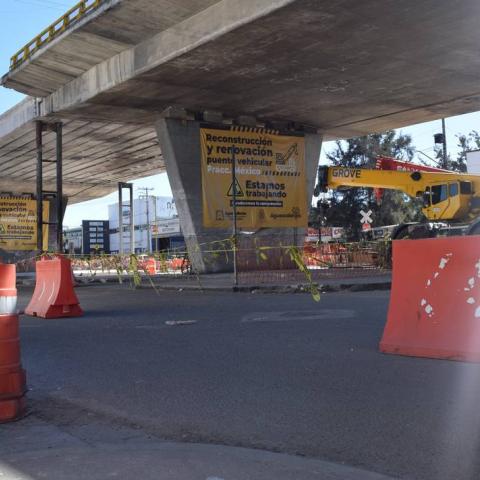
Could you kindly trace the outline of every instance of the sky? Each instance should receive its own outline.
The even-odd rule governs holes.
[[[0,76],[8,71],[11,56],[46,27],[72,7],[77,2],[65,0],[0,0]],[[117,197],[114,193],[105,197],[67,207],[64,223],[65,227],[74,227],[81,224],[82,219],[108,219],[108,205],[116,202]],[[480,112],[469,114],[446,119],[447,141],[447,150],[453,158],[456,154],[456,134],[465,134],[473,130],[480,130]],[[439,120],[403,128],[398,131],[411,135],[417,151],[421,151],[430,156],[434,155],[433,134],[441,132],[441,122]],[[139,187],[154,188],[148,194],[163,196],[171,196],[171,191],[166,173],[138,180],[132,179],[124,179],[134,183],[136,198],[140,193]],[[12,107],[22,99],[23,95],[8,89],[0,88],[0,114]],[[325,164],[325,153],[333,148],[332,142],[324,142],[320,162]],[[418,156],[426,160],[423,155]]]

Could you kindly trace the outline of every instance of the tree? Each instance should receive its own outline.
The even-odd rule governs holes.
[[[360,210],[373,210],[374,226],[384,226],[418,220],[421,218],[421,207],[417,201],[406,196],[403,192],[391,190],[385,191],[381,203],[377,204],[374,198],[373,189],[367,188],[350,188],[334,191],[329,199],[330,208],[324,210],[327,225],[344,227],[349,239],[358,239],[361,228],[360,220],[361,216]],[[376,157],[380,155],[390,156],[404,160],[411,161],[415,152],[410,135],[397,135],[395,131],[391,130],[381,134],[374,134],[349,139],[345,141],[337,141],[333,150],[327,153],[327,158],[332,165],[361,168],[375,168]],[[312,218],[320,214],[318,207],[312,213]],[[320,193],[316,188],[316,194]]]
[[[452,171],[463,172],[467,172],[466,155],[467,152],[480,149],[480,135],[477,131],[473,130],[467,134],[456,134],[458,154],[456,159],[452,159],[451,155],[447,153],[447,169]],[[443,168],[443,147],[435,147],[435,159],[434,166],[441,168]]]
[[[456,171],[463,172],[467,172],[466,157],[467,152],[480,149],[480,134],[474,130],[467,135],[461,134],[456,136],[458,141],[457,146],[459,150],[456,160],[450,162],[450,169]]]

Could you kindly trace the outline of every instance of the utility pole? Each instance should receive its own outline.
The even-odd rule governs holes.
[[[448,169],[448,159],[447,150],[446,131],[445,118],[441,118],[442,129],[442,133],[434,134],[434,141],[435,145],[442,145],[442,156],[440,164],[443,169]]]
[[[448,159],[447,152],[446,132],[445,119],[446,118],[442,118],[442,125],[443,143],[442,141],[443,147],[443,167],[444,169],[448,169],[448,164],[447,157]]]
[[[232,176],[232,196],[233,218],[232,230],[233,236],[233,259],[234,281],[234,286],[237,287],[238,285],[237,258],[237,207],[236,203],[237,195],[236,163],[235,152],[235,144],[232,147],[232,170],[231,168]]]
[[[146,213],[147,235],[147,253],[151,253],[151,242],[150,219],[149,198],[150,200],[149,191],[151,191],[155,189],[153,188],[143,187],[139,187],[138,190],[143,192],[143,194],[139,195],[139,198],[144,198],[146,201]]]
[[[323,201],[319,200],[318,202],[317,200],[317,208],[319,209],[318,220],[318,235],[319,241],[318,239],[318,244],[321,245],[322,239],[322,234],[321,234],[323,223],[324,216]]]
[[[157,205],[157,199],[155,195],[154,198],[154,225],[156,230],[155,231],[158,236],[158,225]],[[157,237],[155,241],[155,246],[154,251],[157,252],[158,252],[158,237]]]

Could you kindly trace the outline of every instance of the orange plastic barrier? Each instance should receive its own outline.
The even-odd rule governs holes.
[[[417,240],[401,240],[393,242],[393,274],[391,295],[387,323],[380,344],[380,351],[393,354],[480,362],[480,236],[467,236]]]
[[[182,265],[184,260],[182,258],[178,258],[176,257],[169,261],[170,265],[170,268],[173,270],[181,270]]]
[[[25,311],[27,315],[49,318],[74,317],[81,316],[83,312],[79,304],[78,299],[74,291],[72,270],[70,260],[60,255],[53,259],[47,259],[43,258],[36,262],[36,283],[34,292],[31,300]]]
[[[16,278],[16,268],[14,264],[0,264],[0,314],[11,314],[16,312],[17,301]]]
[[[145,263],[145,269],[148,275],[155,275],[156,273],[156,262],[155,258],[151,257],[147,259]]]

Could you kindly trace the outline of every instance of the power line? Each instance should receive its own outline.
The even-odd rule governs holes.
[[[417,153],[419,153],[425,156],[426,157],[430,160],[434,162],[438,165],[438,160],[435,159],[426,154],[422,151],[418,150]],[[421,162],[421,159],[420,160]]]

